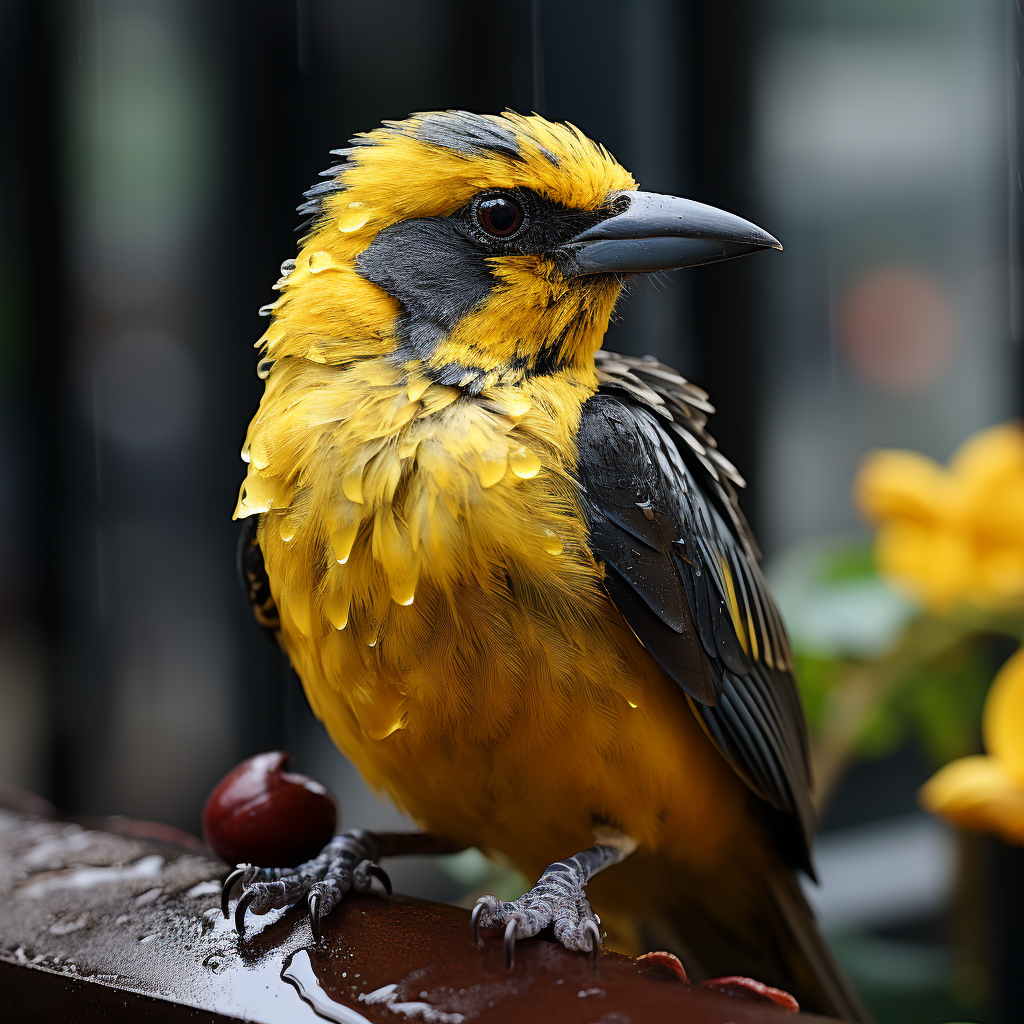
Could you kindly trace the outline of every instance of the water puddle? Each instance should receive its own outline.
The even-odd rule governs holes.
[[[334,1000],[324,991],[312,966],[308,952],[304,949],[300,949],[288,961],[281,976],[295,987],[299,995],[319,1016],[339,1024],[370,1024],[366,1017],[354,1010]]]
[[[131,864],[100,867],[83,867],[52,874],[27,883],[18,890],[19,895],[34,898],[38,898],[56,890],[75,889],[85,889],[100,885],[154,878],[159,875],[165,863],[164,858],[158,855],[149,855]]]
[[[359,995],[359,1001],[371,1005],[382,1005],[394,1014],[400,1014],[409,1018],[423,1021],[427,1024],[463,1024],[465,1017],[459,1013],[451,1013],[439,1010],[427,1002],[417,1001],[399,1001],[396,991],[398,984],[389,984],[369,993]]]
[[[63,936],[90,927],[92,922],[91,915],[87,913],[83,913],[73,920],[69,920],[59,921],[51,925],[48,930],[52,935]]]
[[[208,895],[220,895],[222,888],[222,884],[220,881],[213,880],[200,882],[189,889],[185,894],[187,898],[196,898]]]
[[[306,949],[300,949],[288,961],[281,976],[295,987],[302,999],[310,1005],[320,1017],[342,1024],[369,1024],[368,1019],[354,1009],[337,1001],[325,989],[323,980],[318,974]],[[419,1000],[403,998],[398,993],[401,982],[381,986],[372,991],[359,993],[356,997],[360,1003],[386,1011],[387,1020],[396,1017],[420,1024],[463,1024],[468,1019],[463,1013],[442,1009],[424,1000],[428,995],[427,991],[419,992]],[[340,981],[337,970],[330,973],[335,981]]]
[[[95,844],[97,840],[97,834],[75,825],[67,825],[59,835],[52,835],[52,828],[47,826],[47,835],[22,856],[23,863],[30,868],[56,867],[71,855],[82,852]]]

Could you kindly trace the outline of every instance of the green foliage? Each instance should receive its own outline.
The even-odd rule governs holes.
[[[877,576],[872,545],[866,540],[856,540],[838,544],[828,549],[820,561],[817,581],[821,584],[835,584]]]
[[[772,568],[772,584],[791,633],[795,670],[812,736],[831,744],[843,717],[851,713],[862,716],[845,742],[854,741],[845,757],[878,758],[891,753],[913,737],[937,766],[980,750],[980,723],[985,696],[995,672],[1020,641],[1024,620],[1021,611],[993,612],[962,605],[943,615],[928,614],[893,593],[877,575],[868,537],[840,537],[804,543],[780,557]]]
[[[994,673],[991,647],[987,637],[976,635],[968,638],[937,657],[912,666],[887,700],[876,705],[867,715],[858,738],[857,754],[862,757],[880,757],[889,754],[912,736],[937,766],[980,750],[980,720],[985,696]]]
[[[826,710],[829,694],[842,675],[846,666],[842,660],[831,657],[794,649],[793,654],[795,672],[808,721],[809,727],[813,733],[820,726]]]
[[[902,745],[909,730],[909,724],[905,717],[895,706],[895,702],[876,704],[868,710],[862,723],[855,754],[864,759],[879,759],[896,750]]]

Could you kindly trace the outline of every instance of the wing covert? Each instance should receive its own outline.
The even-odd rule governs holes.
[[[601,386],[584,406],[577,441],[577,466],[594,554],[606,565],[606,590],[647,650],[683,689],[707,734],[755,794],[799,820],[804,860],[814,826],[807,733],[785,630],[758,564],[759,553],[737,502],[734,487],[744,482],[704,429],[710,407],[706,394],[660,363],[598,352],[596,362]]]

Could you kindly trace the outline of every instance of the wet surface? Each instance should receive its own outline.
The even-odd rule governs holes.
[[[430,1024],[547,1021],[623,1024],[670,1021],[714,1024],[811,1020],[739,990],[728,992],[685,984],[671,967],[655,960],[638,963],[615,954],[602,955],[598,967],[552,942],[537,940],[517,944],[515,970],[505,970],[500,936],[488,933],[483,951],[471,945],[467,911],[400,897],[350,896],[325,921],[323,945],[313,948],[308,922],[298,909],[248,919],[250,939],[242,946],[219,910],[219,881],[227,872],[226,865],[173,846],[0,811],[0,990],[15,994],[15,1021],[43,1013],[50,1020],[257,1021],[267,1024],[336,1021],[351,1024],[416,1021]]]
[[[247,1018],[267,1023],[320,1020],[280,976],[286,957],[311,940],[308,924],[296,914],[275,914],[249,920],[256,938],[240,951],[233,928],[219,913],[220,880],[227,870],[224,864],[167,844],[84,829],[74,824],[28,819],[0,809],[0,960],[75,981],[85,981],[208,1010],[229,1019]],[[121,1019],[143,1019],[125,1014]]]
[[[289,959],[284,975],[323,1018],[344,1023],[410,1020],[447,1024],[525,1021],[536,1018],[573,1024],[634,1024],[669,1021],[715,1024],[806,1020],[748,993],[727,994],[713,988],[686,985],[673,968],[658,961],[640,963],[614,953],[602,954],[595,969],[588,956],[569,953],[553,942],[538,940],[517,944],[515,969],[506,970],[500,934],[488,934],[482,951],[473,947],[468,938],[468,915],[463,911],[401,898],[386,900],[362,898],[341,907],[342,916],[321,947],[300,949]]]

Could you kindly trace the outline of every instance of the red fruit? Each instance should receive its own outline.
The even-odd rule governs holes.
[[[306,776],[285,771],[291,756],[281,750],[257,755],[241,763],[221,780],[208,797],[203,811],[202,822],[204,839],[222,859],[232,864],[244,862],[266,867],[292,867],[316,855],[333,836],[337,818],[337,801],[325,786]]]

